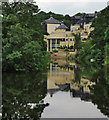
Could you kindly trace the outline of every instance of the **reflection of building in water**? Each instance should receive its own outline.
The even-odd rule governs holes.
[[[75,97],[81,97],[81,100],[89,101],[90,99],[90,95],[91,95],[90,91],[89,86],[95,85],[95,83],[90,81],[89,79],[83,77],[80,82],[81,83],[77,83],[75,82],[71,84],[70,83],[70,88],[72,92],[72,96]]]
[[[63,85],[70,84],[72,80],[73,79],[74,79],[73,71],[70,71],[70,72],[64,69],[62,70],[63,69],[59,69],[61,68],[57,65],[54,66],[53,64],[50,64],[50,72],[48,73],[47,88],[48,89],[59,89],[61,87],[62,89],[62,86],[58,86],[61,85]]]
[[[87,93],[91,93],[90,92],[89,86],[96,85],[94,84],[96,83],[92,82],[86,78],[82,78],[81,81],[81,83],[80,83],[83,87],[83,91]]]
[[[50,67],[50,70],[48,74],[47,87],[48,92],[52,98],[53,94],[54,94],[58,91],[60,90],[62,91],[66,89],[67,88],[69,88],[71,96],[74,97],[80,97],[82,101],[83,100],[88,101],[90,100],[90,91],[89,86],[96,84],[94,83],[89,80],[85,78],[82,78],[80,82],[80,83],[75,82],[74,73],[74,69],[70,69],[70,70],[66,68],[66,69],[62,67],[62,68],[57,65],[58,64],[54,65],[51,63],[49,67]],[[75,67],[74,65],[73,67]]]
[[[77,66],[78,65],[74,62],[70,62],[69,60],[65,59],[52,59],[50,60],[54,63],[58,63],[59,66],[71,66],[76,68]]]
[[[89,85],[90,86],[95,85],[95,83],[90,81],[89,79],[85,78],[81,78],[81,79],[80,83],[75,83],[77,82],[72,83],[70,87],[71,89],[80,90],[81,90],[86,93],[90,93]]]

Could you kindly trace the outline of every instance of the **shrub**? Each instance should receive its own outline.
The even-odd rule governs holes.
[[[54,49],[53,52],[58,52],[58,50]]]
[[[69,51],[68,48],[63,49],[66,51]]]
[[[70,49],[73,49],[73,46],[70,46]]]

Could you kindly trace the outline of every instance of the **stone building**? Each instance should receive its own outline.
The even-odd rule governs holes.
[[[61,46],[69,46],[69,47],[74,45],[74,37],[72,32],[70,31],[68,31],[68,27],[66,27],[61,21],[61,23],[52,17],[52,18],[47,19],[49,20],[45,20],[46,22],[49,21],[49,23],[53,23],[50,25],[51,24],[47,24],[47,28],[49,35],[45,35],[44,37],[46,42],[47,42],[47,51],[53,51],[54,49],[58,50],[60,47]]]
[[[84,13],[79,16],[73,16],[72,18],[70,30],[74,33],[76,34],[79,33],[81,34],[81,38],[83,42],[87,40],[90,33],[94,28],[91,26],[93,21],[97,16],[99,13],[97,12],[93,13],[88,14]]]
[[[50,18],[46,20],[44,20],[42,24],[43,24],[44,27],[47,32],[47,33],[52,34],[50,33],[55,32],[55,29],[61,25],[61,22],[57,20],[51,16],[50,17]]]
[[[76,34],[80,33],[81,37],[81,41],[84,42],[88,39],[92,39],[88,37],[90,33],[94,28],[90,25],[92,25],[92,21],[97,17],[98,13],[99,12],[95,12],[95,13],[88,14],[84,13],[79,16],[73,16],[72,18],[70,30],[69,32],[68,26],[67,28],[64,24],[64,23],[61,22],[52,17],[52,16],[48,19],[43,22],[43,24],[45,28],[49,35],[46,35],[45,34],[44,39],[47,43],[47,51],[53,52],[51,51],[56,50],[57,50],[61,47],[59,46],[68,46],[66,47],[74,46],[74,35],[72,34]]]

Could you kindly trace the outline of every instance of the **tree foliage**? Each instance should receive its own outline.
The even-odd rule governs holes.
[[[2,42],[3,46],[3,71],[30,71],[35,70],[37,71],[43,69],[44,65],[45,62],[46,64],[47,57],[44,51],[46,51],[46,44],[43,39],[45,38],[43,36],[44,32],[43,28],[40,23],[40,22],[37,17],[37,14],[39,10],[37,5],[31,3],[25,2],[27,3],[18,2],[10,3],[6,2],[8,3],[2,3],[3,13],[3,33],[2,38],[3,38]]]
[[[109,59],[107,51],[109,51],[107,45],[108,47],[109,41],[109,19],[108,21],[109,17],[109,7],[106,7],[105,9],[101,11],[97,18],[95,18],[92,24],[92,27],[94,27],[94,29],[89,36],[90,37],[93,39],[89,41],[91,42],[87,42],[84,44],[84,48],[82,48],[80,58],[80,60],[87,60],[94,59],[96,61],[100,60],[100,61],[104,62],[105,60],[105,64],[108,64]]]
[[[75,38],[74,40],[75,44],[74,43],[74,48],[78,50],[77,51],[81,49],[82,45],[81,41],[81,37],[80,33],[76,34],[73,34]]]

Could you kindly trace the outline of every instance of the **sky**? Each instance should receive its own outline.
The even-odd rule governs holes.
[[[77,13],[80,12],[92,13],[96,11],[99,11],[105,8],[107,5],[108,0],[35,0],[37,5],[38,5],[41,10],[41,11],[50,12],[50,11],[58,14],[64,14],[62,15],[70,14],[68,15],[72,16]]]

